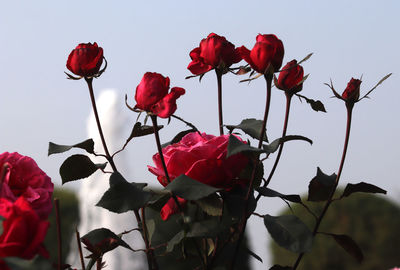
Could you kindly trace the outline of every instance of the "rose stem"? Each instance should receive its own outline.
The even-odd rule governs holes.
[[[83,270],[86,269],[84,260],[83,255],[81,243],[80,239],[80,235],[78,230],[76,227],[76,237],[78,248],[80,259],[81,265]]]
[[[146,253],[149,253],[149,255],[151,258],[151,260],[148,260],[148,264],[149,270],[154,269],[158,269],[158,265],[156,260],[155,259],[154,253],[153,250],[152,250],[148,240],[146,240],[145,243],[146,249]],[[148,232],[147,227],[145,221],[145,209],[143,208],[141,208],[142,218],[143,224],[142,222],[143,227],[143,231],[144,239],[148,239]]]
[[[99,118],[96,104],[94,95],[93,86],[92,84],[93,78],[89,78],[85,77],[85,79],[88,85],[91,100],[92,106],[96,121],[100,137],[102,142],[106,157],[110,164],[114,172],[118,172],[112,157],[109,152],[106,144],[102,129]],[[145,224],[144,220],[140,221],[140,216],[138,210],[134,210],[134,211],[138,224],[142,223]],[[147,258],[149,260],[154,260],[155,262],[155,258],[151,258],[146,252]],[[144,235],[143,236],[145,243],[148,242],[148,238],[147,240]]]
[[[100,137],[102,142],[106,157],[110,164],[114,172],[117,172],[117,169],[113,160],[113,159],[110,154],[107,147],[103,133],[99,118],[96,104],[94,95],[93,86],[92,84],[93,78],[89,78],[85,77],[85,79],[88,85],[92,106],[96,121]]]
[[[245,206],[243,216],[243,220],[238,226],[239,234],[239,238],[236,245],[232,261],[231,262],[230,269],[232,269],[238,256],[239,249],[242,241],[247,223],[247,210],[249,203],[249,196],[253,187],[253,183],[255,179],[257,164],[260,160],[255,160],[251,178],[245,200]],[[261,130],[260,131],[260,135],[258,147],[260,149],[262,145],[264,138],[264,134],[266,129],[269,111],[270,105],[273,74],[268,73],[264,75],[266,82],[266,103],[264,117]]]
[[[101,270],[102,268],[102,257],[99,257],[96,262],[96,270]]]
[[[218,90],[218,105],[219,123],[219,129],[220,135],[222,135],[224,134],[223,129],[223,119],[222,100],[222,72],[220,69],[216,68],[215,71],[216,71]]]
[[[290,111],[291,102],[293,94],[286,92],[285,91],[286,99],[286,108],[284,124],[282,132],[282,138],[286,136]],[[263,186],[263,187],[267,187],[270,182],[279,162],[283,149],[284,144],[283,141],[280,145],[277,156],[270,173],[266,181]],[[256,201],[258,202],[262,194],[258,194]]]
[[[323,209],[323,210],[317,220],[313,230],[313,236],[314,238],[317,233],[318,229],[331,203],[332,203],[334,194],[339,183],[339,181],[343,168],[346,156],[349,141],[351,125],[352,115],[352,111],[354,103],[346,103],[347,115],[347,119],[346,132],[343,150],[342,156],[334,186],[326,203]],[[293,267],[293,270],[295,270],[298,266],[299,265],[301,260],[304,255],[304,253],[300,253]]]
[[[54,201],[56,216],[57,235],[58,253],[58,260],[57,269],[60,270],[62,269],[62,247],[61,228],[60,212],[59,207],[59,199],[55,198]]]

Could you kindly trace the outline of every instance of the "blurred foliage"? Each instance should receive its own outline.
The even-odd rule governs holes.
[[[389,269],[399,264],[400,260],[400,249],[398,248],[400,241],[400,208],[391,202],[381,196],[361,194],[354,194],[354,195],[332,203],[318,231],[337,234],[345,234],[351,237],[358,245],[361,249],[364,255],[364,261],[360,264],[337,244],[330,236],[319,234],[315,237],[312,250],[304,256],[297,270],[318,270],[322,269],[335,270],[366,270]],[[288,265],[293,265],[298,255],[280,247],[273,241],[271,247],[273,259],[273,264]],[[315,219],[300,205],[296,204],[291,204],[294,213],[312,229],[315,223]],[[324,203],[305,202],[318,215],[321,211]],[[291,210],[287,210],[280,214],[292,214]]]

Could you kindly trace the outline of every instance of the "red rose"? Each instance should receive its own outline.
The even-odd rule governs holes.
[[[13,203],[4,198],[0,198],[0,216],[6,219],[3,221],[3,232],[0,237],[0,258],[11,257],[19,257],[25,259],[32,259],[37,254],[41,255],[47,258],[48,254],[42,243],[46,235],[47,230],[49,226],[49,222],[40,219],[36,212],[31,207],[29,203],[22,196],[18,200]]]
[[[52,208],[52,194],[54,186],[49,177],[40,169],[32,158],[18,154],[20,153],[10,153],[6,152],[0,155],[0,168],[7,164],[8,168],[3,181],[0,186],[0,198],[4,198],[14,202],[20,197],[24,197],[26,200],[37,213],[41,219],[46,219],[50,213]]]
[[[278,78],[275,82],[276,87],[282,90],[287,91],[293,94],[302,90],[302,83],[304,73],[303,68],[302,66],[298,65],[296,60],[292,60],[285,65],[280,73]]]
[[[170,81],[168,77],[165,77],[158,73],[147,72],[144,75],[140,83],[136,89],[135,99],[137,103],[135,107],[136,108],[152,113],[162,118],[168,118],[177,110],[176,99],[185,93],[185,89],[178,87],[173,87],[169,93],[168,93]]]
[[[218,35],[214,33],[210,33],[206,39],[202,39],[199,46],[191,51],[190,54],[192,61],[188,66],[188,68],[193,74],[198,75],[206,72],[212,69],[216,68],[220,68],[224,69],[231,66],[232,64],[237,63],[242,59],[239,52],[232,43],[226,40],[226,38]]]
[[[244,169],[248,162],[247,156],[239,154],[226,158],[229,135],[215,136],[202,133],[193,132],[186,135],[182,138],[180,142],[168,146],[163,149],[163,153],[169,176],[171,181],[180,175],[185,174],[193,179],[208,185],[228,190],[236,184],[241,182],[238,178],[240,172]],[[148,166],[150,172],[156,175],[160,183],[164,186],[168,184],[163,168],[159,154],[157,153],[152,157],[156,167]],[[175,203],[171,199],[163,209],[161,214],[163,219],[167,219],[169,216],[177,211]]]
[[[66,66],[70,71],[79,76],[86,77],[91,77],[98,74],[103,61],[103,49],[97,45],[96,41],[94,44],[88,43],[82,43],[77,46],[69,55]]]
[[[343,93],[342,94],[342,98],[346,101],[351,102],[355,103],[354,102],[358,101],[360,94],[360,88],[361,80],[352,78],[351,79],[347,85],[347,86]]]
[[[278,71],[282,64],[284,53],[284,49],[282,41],[278,39],[275,35],[263,35],[259,34],[256,38],[256,43],[251,51],[244,46],[240,47],[239,49],[241,56],[245,61],[249,63],[252,68],[256,71],[263,74],[270,72],[274,72]]]

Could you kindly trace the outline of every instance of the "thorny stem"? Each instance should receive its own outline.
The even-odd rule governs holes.
[[[55,198],[54,200],[56,217],[57,235],[57,240],[58,254],[58,258],[57,269],[60,270],[62,269],[62,246],[61,229],[61,225],[59,205],[59,199]]]
[[[147,240],[145,240],[146,251],[146,255],[147,253],[149,257],[150,255],[151,260],[148,260],[148,264],[149,270],[156,269],[158,269],[158,265],[156,259],[155,261],[155,256],[153,251],[148,240],[148,233],[147,226],[145,220],[146,220],[145,215],[145,209],[143,208],[141,208],[142,218],[143,234],[143,238]]]
[[[216,68],[215,70],[217,78],[218,92],[218,106],[219,124],[219,129],[220,135],[222,135],[224,134],[223,129],[223,119],[222,100],[222,72],[220,69]]]
[[[282,132],[282,138],[286,136],[290,111],[291,102],[293,94],[286,92],[285,91],[286,99],[286,107],[284,124]],[[263,186],[263,187],[267,187],[271,180],[273,176],[279,162],[283,149],[284,144],[283,141],[280,145],[275,162],[266,181]],[[258,194],[256,201],[258,202],[262,194]]]
[[[323,210],[317,220],[313,230],[313,237],[317,234],[319,227],[331,203],[332,203],[334,194],[339,183],[339,181],[343,168],[346,156],[349,141],[351,126],[352,115],[353,103],[346,103],[347,113],[347,119],[346,132],[344,144],[343,151],[340,164],[339,167],[334,187],[331,192],[329,198],[326,203],[323,209]],[[304,253],[300,253],[293,267],[293,270],[297,268],[301,261],[304,255]]]
[[[102,257],[101,257],[97,259],[96,264],[96,270],[101,270],[102,268],[102,263],[103,265],[102,261]]]
[[[76,237],[77,243],[80,259],[81,266],[83,270],[87,268],[85,266],[84,259],[82,249],[80,238],[80,235],[78,230],[76,227]]]
[[[99,118],[96,104],[94,94],[92,80],[93,82],[93,78],[88,78],[84,77],[88,85],[92,106],[96,121],[99,133],[107,159],[111,166],[113,170],[113,171],[117,172],[117,169],[113,160],[113,159],[110,154],[107,147],[102,129]]]
[[[238,227],[239,233],[239,238],[236,245],[232,260],[230,265],[230,269],[233,269],[236,260],[238,256],[239,249],[243,240],[244,234],[246,228],[248,217],[247,212],[249,204],[249,199],[251,192],[253,189],[254,180],[255,180],[257,165],[258,167],[259,158],[254,160],[254,166],[248,189],[245,200],[245,204],[244,211],[242,219],[239,223]],[[263,122],[262,127],[260,132],[261,132],[259,140],[258,148],[261,149],[264,138],[264,134],[266,129],[269,111],[270,105],[273,74],[267,74],[264,75],[266,82],[266,103]]]

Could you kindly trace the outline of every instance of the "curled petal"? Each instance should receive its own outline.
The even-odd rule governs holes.
[[[162,118],[167,118],[171,116],[176,110],[177,107],[176,103],[176,99],[177,99],[186,92],[183,88],[175,87],[173,88],[172,88],[170,93],[165,96],[158,102],[152,106],[151,111],[153,113]]]

